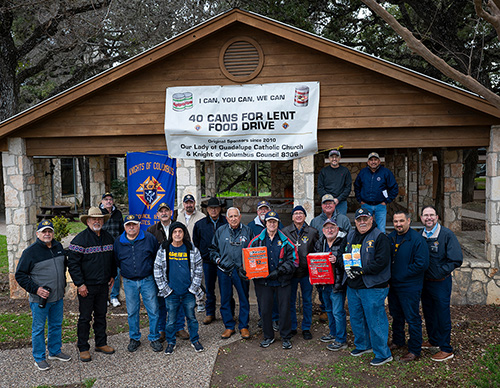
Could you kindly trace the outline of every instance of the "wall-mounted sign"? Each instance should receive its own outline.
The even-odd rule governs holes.
[[[299,82],[295,83],[263,84],[232,86],[167,87],[166,98],[165,131],[169,155],[174,158],[207,160],[288,160],[311,155],[317,152],[317,128],[320,90],[318,82]]]

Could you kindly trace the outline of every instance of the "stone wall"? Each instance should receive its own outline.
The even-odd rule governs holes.
[[[293,196],[293,161],[285,161],[283,162],[271,162],[271,197],[276,198],[289,198]]]

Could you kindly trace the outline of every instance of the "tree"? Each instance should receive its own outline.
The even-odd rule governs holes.
[[[159,0],[65,0],[0,0],[0,97],[0,121],[42,100],[69,88],[114,65],[131,57],[200,22],[213,14],[213,7],[205,1],[191,0],[175,0],[166,2]]]

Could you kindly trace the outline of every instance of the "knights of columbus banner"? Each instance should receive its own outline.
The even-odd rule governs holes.
[[[154,224],[160,220],[157,217],[158,204],[167,203],[172,210],[174,210],[176,174],[176,160],[169,157],[167,151],[150,151],[148,152],[133,152],[127,153],[126,159],[128,171],[128,184],[129,214],[133,214],[138,215],[141,219],[141,229],[146,230],[149,226]]]

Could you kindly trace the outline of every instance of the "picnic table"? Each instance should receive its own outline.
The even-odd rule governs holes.
[[[52,205],[48,206],[40,206],[41,213],[37,214],[37,221],[39,222],[44,219],[51,219],[54,217],[62,216],[74,221],[74,217],[78,215],[72,212],[71,211],[71,206],[57,205]]]

